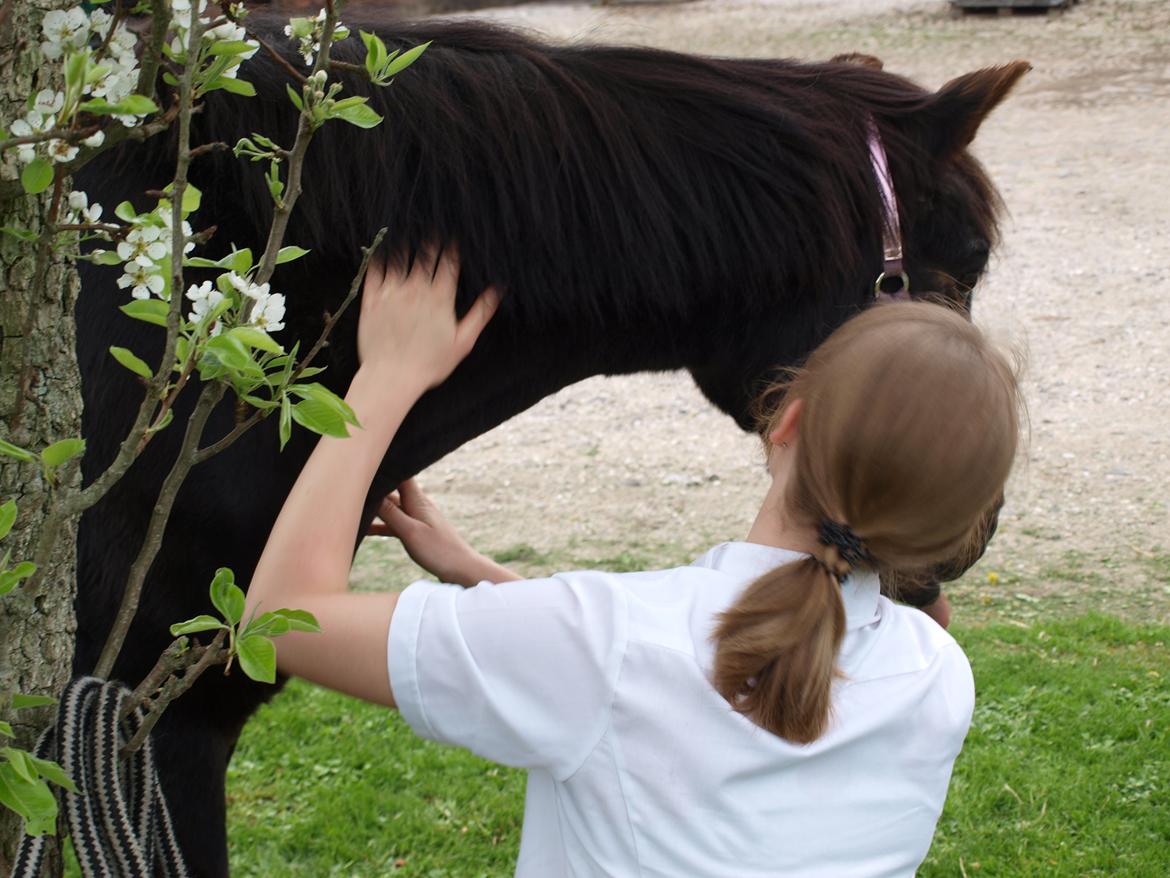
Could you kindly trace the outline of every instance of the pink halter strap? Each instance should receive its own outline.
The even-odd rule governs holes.
[[[868,143],[871,163],[877,182],[882,201],[883,223],[883,271],[877,278],[874,286],[875,298],[889,300],[909,299],[910,280],[904,269],[902,240],[897,199],[889,169],[887,157],[876,122],[870,115],[867,119]]]

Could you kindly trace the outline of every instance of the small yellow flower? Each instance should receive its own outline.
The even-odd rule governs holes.
[[[992,571],[987,574],[987,580],[989,584],[994,585],[999,584],[1000,578],[997,572]]]

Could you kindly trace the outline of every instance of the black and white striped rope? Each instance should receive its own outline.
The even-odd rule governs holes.
[[[119,753],[141,726],[146,716],[141,706],[119,720],[131,691],[122,684],[93,677],[79,677],[70,682],[61,697],[56,722],[38,739],[35,754],[38,758],[57,760],[75,784],[78,792],[57,791],[84,878],[185,878],[189,874],[176,840],[170,814],[156,774],[152,744],[148,735],[141,749],[123,759]],[[47,837],[25,837],[18,851],[12,878],[37,878],[47,847]]]

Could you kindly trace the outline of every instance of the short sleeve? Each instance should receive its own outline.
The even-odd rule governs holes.
[[[395,700],[404,719],[419,735],[438,742],[461,746],[496,762],[522,768],[545,768],[560,780],[568,777],[582,764],[606,728],[627,640],[628,609],[625,594],[616,578],[603,573],[582,573],[499,584],[482,583],[470,589],[424,581],[416,582],[401,594],[392,619],[388,641],[388,667]]]

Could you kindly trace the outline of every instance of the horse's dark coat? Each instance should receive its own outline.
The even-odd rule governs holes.
[[[359,248],[387,225],[386,252],[397,257],[428,240],[458,244],[462,259],[461,308],[489,281],[508,290],[499,314],[450,381],[421,400],[394,441],[371,492],[374,498],[465,442],[568,384],[590,375],[688,368],[711,400],[748,428],[753,391],[778,366],[796,363],[848,316],[868,304],[881,262],[879,200],[865,144],[865,114],[872,114],[882,132],[902,207],[907,263],[915,290],[937,290],[965,304],[995,238],[996,194],[966,147],[982,119],[1027,68],[1019,64],[963,76],[935,95],[886,72],[853,65],[709,59],[633,47],[555,47],[479,23],[380,24],[375,27],[392,44],[435,43],[391,88],[373,92],[372,103],[387,120],[371,132],[333,121],[322,129],[306,163],[306,188],[286,240],[313,249],[312,256],[278,270],[273,288],[288,295],[288,326],[280,340],[315,339],[325,312],[340,300],[358,263]],[[137,683],[166,644],[168,624],[208,610],[207,585],[215,566],[228,565],[247,583],[278,508],[313,445],[300,431],[278,455],[274,424],[266,423],[193,474],[183,489],[117,675]],[[226,763],[245,719],[276,690],[247,683],[238,673],[201,682],[168,712],[156,733],[167,791],[178,817],[180,840],[201,877],[226,874],[223,785]],[[177,425],[159,435],[123,482],[82,521],[77,671],[92,670],[158,488],[181,435]],[[139,400],[138,385],[106,353],[113,343],[156,357],[160,333],[117,312],[116,269],[86,268],[77,312],[90,478],[111,458]],[[195,227],[217,226],[212,253],[234,242],[260,250],[271,206],[258,168],[223,154],[198,159],[190,178],[205,194]],[[245,67],[260,94],[250,100],[213,93],[196,122],[196,138],[228,142],[257,130],[290,144],[295,121],[281,69],[262,53]],[[109,207],[168,181],[171,148],[161,140],[129,148],[85,170],[78,185]],[[326,382],[341,391],[356,367],[353,313],[328,348]],[[227,403],[213,416],[212,434],[230,430],[235,408]],[[360,63],[356,34],[334,56]],[[277,25],[264,24],[270,42],[286,45]],[[369,94],[369,86],[351,81],[346,89]]]

